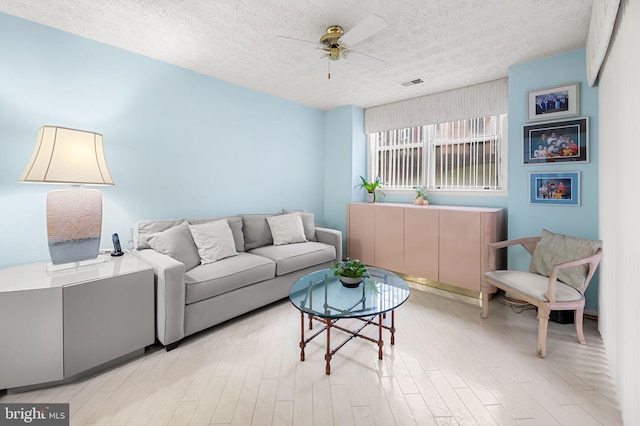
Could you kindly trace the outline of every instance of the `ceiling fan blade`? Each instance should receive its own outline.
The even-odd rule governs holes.
[[[350,30],[340,38],[340,42],[346,46],[350,47],[355,45],[361,41],[375,34],[385,28],[388,24],[384,19],[376,15],[370,15]]]
[[[319,48],[323,46],[319,44],[320,43],[286,37],[284,36],[275,35],[276,42],[280,43],[283,45],[303,47],[310,48]]]
[[[348,61],[360,65],[364,66],[374,71],[380,71],[386,67],[388,63],[382,60],[375,57],[351,50],[343,51],[343,58]]]

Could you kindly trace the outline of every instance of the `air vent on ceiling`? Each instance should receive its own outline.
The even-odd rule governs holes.
[[[408,87],[413,85],[420,84],[424,82],[423,80],[418,78],[407,82],[401,83],[402,86]]]

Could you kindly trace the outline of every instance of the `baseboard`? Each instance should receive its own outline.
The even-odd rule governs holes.
[[[597,311],[585,310],[584,313],[583,318],[597,321],[598,319],[598,313]]]
[[[454,286],[426,279],[396,272],[395,273],[399,276],[403,278],[404,280],[431,287],[447,291],[469,297],[477,299],[481,299],[481,293],[475,291]]]

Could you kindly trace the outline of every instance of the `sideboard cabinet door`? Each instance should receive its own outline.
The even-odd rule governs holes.
[[[374,247],[375,240],[374,225],[374,210],[373,205],[365,204],[352,203],[348,204],[347,215],[348,213],[347,233],[347,256],[353,259],[357,259],[366,265],[375,266]]]
[[[481,213],[472,211],[447,210],[440,212],[440,240],[439,281],[450,285],[475,291],[480,292],[481,267]]]
[[[439,279],[439,210],[432,209],[404,208],[404,272],[409,275],[426,279],[437,282]]]
[[[392,271],[404,271],[404,215],[403,210],[393,206],[387,206],[380,204],[375,205],[375,266]]]

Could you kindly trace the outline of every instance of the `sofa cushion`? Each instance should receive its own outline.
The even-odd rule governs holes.
[[[282,245],[295,243],[306,242],[307,240],[305,236],[303,224],[300,212],[295,212],[295,213],[266,217],[272,236],[274,245]]]
[[[266,218],[275,215],[267,214],[252,214],[248,215],[242,215],[244,242],[245,250],[248,251],[256,248],[274,244],[273,241],[270,229]]]
[[[208,222],[189,226],[200,257],[200,264],[212,263],[231,256],[235,256],[238,254],[235,248],[235,244],[232,232],[227,220],[224,219],[216,221]]]
[[[243,226],[242,217],[238,216],[229,216],[225,217],[202,219],[190,219],[187,223],[194,225],[225,219],[226,219],[231,229],[233,236],[235,244],[235,248],[237,252],[241,252],[245,251],[244,243]]]
[[[185,265],[185,270],[189,270],[200,264],[200,257],[187,223],[183,223],[158,233],[147,236],[147,241],[151,248],[159,252],[169,256],[177,260]]]
[[[172,228],[185,222],[185,219],[176,219],[174,220],[165,220],[145,221],[141,221],[136,224],[136,233],[137,241],[134,241],[136,248],[141,250],[151,248],[147,241],[149,236],[166,230]]]
[[[305,242],[303,243],[275,246],[274,245],[261,247],[251,251],[251,253],[266,257],[275,261],[277,265],[276,270],[276,275],[282,275],[316,265],[327,262],[335,261],[336,256],[335,247],[327,244],[316,242]]]
[[[240,253],[236,256],[229,257],[216,262],[198,266],[185,273],[186,295],[186,304],[194,303],[209,298],[249,285],[275,277],[276,264],[272,260],[249,253]]]
[[[529,271],[535,273],[545,276],[549,276],[554,265],[591,256],[595,254],[598,249],[602,247],[602,242],[597,240],[588,240],[560,234],[555,234],[543,228],[541,235],[541,239],[537,244],[531,259]],[[574,267],[561,270],[558,274],[558,280],[577,288],[582,287],[588,274],[588,265],[581,265]]]
[[[282,214],[287,214],[295,212],[300,212],[303,224],[305,235],[307,241],[317,241],[315,230],[315,218],[313,213],[300,210],[292,210],[282,209]]]

